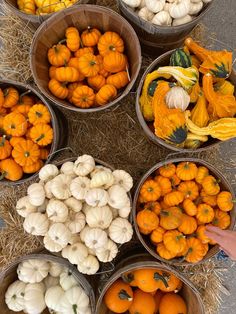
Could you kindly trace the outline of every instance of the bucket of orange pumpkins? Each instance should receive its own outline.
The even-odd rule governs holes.
[[[180,158],[158,163],[145,174],[141,180],[136,190],[133,205],[133,216],[136,232],[139,239],[148,252],[161,261],[176,265],[191,264],[199,263],[212,257],[219,252],[219,246],[205,235],[206,226],[213,225],[222,229],[233,229],[235,222],[235,197],[234,192],[230,184],[220,171],[219,171],[212,165],[200,159],[192,158]]]
[[[141,63],[141,56],[140,45],[136,34],[128,22],[112,10],[100,6],[82,5],[78,7],[70,8],[64,12],[59,13],[40,26],[34,37],[31,48],[31,68],[35,81],[42,93],[56,104],[65,108],[76,111],[85,112],[92,112],[102,110],[115,104],[128,94],[132,87],[136,79],[140,69]]]
[[[24,182],[35,177],[40,168],[52,158],[59,145],[58,131],[58,120],[54,112],[50,106],[40,94],[33,88],[25,84],[9,80],[0,81],[0,184],[6,184],[10,185]]]
[[[123,266],[116,271],[103,286],[97,302],[96,313],[99,314],[125,313],[134,314],[140,313],[145,314],[175,314],[179,313],[184,314],[205,314],[203,303],[200,294],[193,284],[177,271],[167,266],[152,260],[149,255],[141,254],[136,255],[124,262],[125,266]]]

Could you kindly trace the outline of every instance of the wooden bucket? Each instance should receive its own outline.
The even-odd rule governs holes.
[[[18,279],[16,271],[19,263],[31,259],[37,259],[54,262],[59,264],[64,267],[68,268],[68,269],[72,274],[88,296],[90,300],[91,312],[94,313],[95,307],[95,296],[92,288],[86,278],[77,271],[77,269],[64,259],[59,257],[57,257],[47,254],[32,254],[30,255],[26,255],[18,259],[9,265],[9,267],[4,270],[0,275],[0,304],[1,314],[10,314],[16,313],[8,308],[5,302],[5,294],[10,284],[11,284]],[[42,314],[49,314],[49,312],[46,308]],[[25,313],[22,311],[17,313],[21,314]]]
[[[57,110],[53,109],[49,103],[37,90],[30,85],[10,80],[0,80],[0,88],[4,89],[5,88],[11,86],[16,87],[19,91],[21,93],[28,91],[38,98],[48,109],[50,113],[51,117],[51,122],[54,133],[54,137],[51,146],[48,158],[45,163],[46,164],[50,162],[54,158],[57,151],[58,150],[63,147],[66,141],[67,133],[67,124],[63,115]],[[26,174],[19,180],[14,182],[9,180],[4,179],[0,181],[0,185],[5,185],[12,186],[24,183],[37,177],[38,172],[32,174]]]
[[[136,80],[141,66],[141,50],[138,38],[133,29],[125,19],[110,9],[104,7],[92,5],[81,5],[76,7],[72,7],[57,13],[46,21],[39,27],[34,36],[31,47],[31,58],[30,60],[33,76],[36,83],[42,93],[58,106],[71,110],[79,112],[92,112],[104,110],[116,104],[126,96],[127,96]],[[128,57],[130,68],[130,82],[118,96],[118,97],[108,104],[94,108],[83,109],[74,106],[67,101],[61,100],[52,95],[48,88],[49,77],[48,72],[49,64],[47,58],[47,51],[56,43],[64,38],[65,29],[70,26],[74,26],[81,30],[85,29],[88,25],[96,27],[102,31],[108,31],[108,30],[117,32],[124,40],[126,49],[125,52]]]
[[[142,268],[150,269],[150,268],[169,272],[173,274],[177,277],[183,282],[183,286],[181,290],[180,295],[185,299],[187,306],[188,310],[188,314],[204,314],[205,312],[203,303],[200,295],[198,291],[192,283],[176,270],[170,267],[163,264],[159,263],[153,259],[150,255],[143,253],[131,256],[125,259],[119,264],[117,265],[116,270],[108,279],[108,280],[103,286],[100,293],[99,292],[96,308],[96,314],[110,314],[114,313],[108,309],[103,301],[104,296],[109,287],[126,272],[130,272]]]
[[[165,52],[175,48],[179,47],[183,44],[184,40],[194,28],[202,19],[208,11],[212,8],[212,4],[214,1],[205,4],[200,14],[191,21],[185,24],[177,26],[161,26],[155,25],[148,21],[146,21],[138,16],[138,14],[136,13],[121,0],[118,0],[119,5],[119,9],[121,13],[129,22],[133,27],[137,34],[141,43],[142,48],[143,52],[149,55],[157,56]]]
[[[143,116],[140,106],[139,99],[141,95],[144,82],[147,74],[155,70],[159,67],[169,65],[170,57],[174,50],[165,53],[159,57],[154,60],[149,66],[144,73],[140,81],[137,89],[136,98],[136,113],[140,124],[145,134],[151,141],[157,145],[163,146],[171,150],[185,153],[186,152],[190,153],[199,152],[207,150],[223,142],[222,141],[209,137],[208,141],[202,144],[202,146],[196,149],[190,149],[178,147],[174,145],[168,143],[162,139],[156,136],[148,125]],[[236,86],[236,73],[233,69],[229,78],[232,83]]]
[[[3,0],[3,1],[11,12],[16,15],[23,20],[27,22],[36,27],[37,27],[50,17],[56,13],[45,14],[37,15],[30,14],[27,14],[19,10],[17,4],[17,0]],[[90,3],[91,4],[92,4],[96,2],[96,0],[78,0],[76,4],[73,5],[77,5]]]
[[[228,191],[232,194],[234,200],[235,198],[235,194],[233,189],[231,185],[221,172],[214,166],[207,162],[201,159],[195,158],[175,158],[177,159],[172,159],[160,162],[155,165],[143,175],[137,186],[133,200],[133,204],[132,213],[134,223],[135,231],[140,241],[146,250],[154,257],[162,262],[174,265],[181,265],[200,264],[206,261],[216,255],[220,250],[218,245],[212,246],[204,257],[200,262],[196,263],[189,263],[185,261],[183,262],[181,258],[168,260],[161,258],[157,253],[154,246],[151,242],[149,236],[146,236],[140,233],[137,223],[136,219],[137,209],[137,204],[140,190],[143,184],[151,174],[161,167],[170,163],[177,163],[185,161],[194,162],[198,166],[204,166],[208,168],[211,174],[220,180],[219,184],[221,188],[221,190]],[[236,206],[234,203],[234,207],[232,211],[230,211],[231,223],[228,229],[233,230],[236,222]]]

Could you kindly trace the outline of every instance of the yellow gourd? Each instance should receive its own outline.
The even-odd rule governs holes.
[[[199,95],[200,91],[201,93],[201,89],[198,81],[193,87],[189,95],[190,97],[190,102],[193,103],[197,102]]]
[[[222,80],[224,81],[217,82],[214,86],[214,89],[224,95],[234,95],[234,89],[235,91],[234,85],[230,82],[226,80]]]
[[[207,109],[207,102],[205,97],[203,93],[200,93],[199,96],[197,103],[191,112],[191,119],[193,122],[195,124],[200,127],[204,127],[207,126],[209,119],[209,117]]]

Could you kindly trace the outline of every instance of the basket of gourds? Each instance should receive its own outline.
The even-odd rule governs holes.
[[[191,38],[186,38],[184,47],[166,53],[159,57],[148,67],[141,80],[137,91],[136,104],[136,110],[139,121],[146,135],[156,144],[164,146],[172,150],[186,152],[192,151],[193,152],[205,150],[223,141],[228,141],[236,136],[236,106],[235,93],[236,75],[232,67],[232,52],[224,50],[220,51],[209,50],[201,46]]]
[[[205,15],[212,7],[214,1],[210,0],[119,0],[119,8],[121,13],[129,22],[134,28],[142,44],[143,51],[152,55],[157,56],[165,52],[178,47],[182,45],[184,40]]]
[[[100,314],[127,313],[132,314],[139,313],[168,314],[172,313],[195,314],[204,314],[205,312],[201,297],[194,285],[181,274],[172,268],[154,261],[148,254],[137,254],[129,258],[124,259],[123,262],[116,267],[116,271],[110,276],[108,281],[102,286],[100,296],[99,294],[95,313]]]
[[[119,15],[110,9],[98,6],[82,5],[81,6],[69,9],[51,18],[39,27],[32,42],[31,51],[31,69],[36,83],[42,93],[57,105],[67,109],[79,112],[94,112],[109,108],[117,103],[129,93],[138,75],[141,64],[141,53],[139,41],[132,27]]]
[[[133,203],[133,218],[136,232],[139,239],[147,251],[157,259],[163,262],[178,265],[199,263],[212,257],[219,252],[219,246],[205,235],[205,230],[208,225],[213,225],[222,229],[229,229],[233,230],[235,224],[236,216],[234,201],[235,201],[235,194],[230,184],[221,173],[212,165],[200,159],[192,158],[179,158],[159,163],[150,169],[143,177],[140,181],[136,190]]]
[[[54,312],[58,312],[67,314],[72,313],[77,313],[90,314],[94,313],[95,307],[95,296],[92,288],[89,283],[83,275],[79,274],[77,270],[69,263],[61,258],[47,254],[42,253],[23,256],[13,262],[1,273],[0,278],[1,289],[0,294],[0,298],[1,314],[17,313],[42,313],[46,314]]]
[[[9,80],[0,80],[0,169],[1,173],[0,180],[0,184],[12,185],[21,183],[34,178],[40,169],[53,158],[56,151],[62,144],[64,137],[59,137],[60,117],[55,114],[52,108],[42,95],[29,85]]]

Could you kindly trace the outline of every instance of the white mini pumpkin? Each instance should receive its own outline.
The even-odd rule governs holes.
[[[173,18],[177,19],[182,18],[189,14],[190,6],[190,0],[174,0],[176,1],[172,3],[169,9],[170,16]]]
[[[80,237],[82,242],[85,242],[85,236],[88,231],[92,229],[93,228],[91,228],[87,225],[81,230],[80,235]]]
[[[159,12],[155,15],[151,21],[153,24],[161,26],[170,26],[172,22],[172,19],[169,13],[170,12],[164,11],[160,11],[162,12]]]
[[[135,8],[139,7],[141,2],[141,0],[121,0],[130,7]]]
[[[75,243],[75,244],[65,247],[62,251],[62,255],[63,257],[68,259],[71,264],[76,264],[76,265],[82,262],[88,255],[88,250],[86,246],[84,244],[80,243]]]
[[[5,302],[10,310],[15,311],[15,312],[22,311],[24,308],[24,296],[26,284],[23,282],[19,280],[17,280],[8,286],[8,288],[5,294]]]
[[[46,305],[44,297],[44,289],[45,291],[44,285],[41,281],[40,283],[27,284],[25,290],[24,298],[25,310],[28,314],[37,314],[43,312],[43,311],[46,307]]]
[[[52,195],[51,187],[52,181],[47,181],[44,186],[44,187],[46,198],[50,199],[53,198],[53,193]]]
[[[162,11],[165,4],[165,0],[147,0],[149,1],[145,1],[147,7],[151,12],[156,13]]]
[[[70,161],[66,161],[68,162],[63,163],[60,169],[60,172],[66,175],[73,176],[75,175],[74,170],[74,162]]]
[[[208,3],[212,1],[213,0],[202,0],[204,3]]]
[[[111,224],[109,228],[109,237],[115,242],[121,244],[128,242],[132,239],[133,234],[133,230],[132,226],[127,219],[121,218],[116,218]]]
[[[82,202],[73,197],[71,197],[66,200],[64,202],[70,211],[71,210],[75,212],[77,212],[81,211],[83,205]]]
[[[59,174],[59,170],[58,169],[55,165],[51,164],[46,164],[48,165],[45,165],[41,168],[39,172],[39,176],[40,180],[45,181],[43,182],[51,180]]]
[[[53,262],[49,262],[50,267],[49,270],[49,274],[53,277],[58,277],[63,270],[63,268],[60,264]]]
[[[66,205],[62,201],[54,199],[51,199],[48,204],[46,210],[48,217],[51,221],[56,222],[64,222],[67,220],[68,214],[68,209]]]
[[[33,183],[28,187],[27,192],[29,198],[29,202],[33,205],[35,206],[39,206],[43,204],[45,200],[45,192],[43,186],[39,183]]]
[[[110,206],[104,206],[102,207],[93,207],[91,210],[90,209],[86,215],[86,221],[88,225],[92,228],[99,228],[104,229],[108,228],[113,218],[112,213],[109,207]]]
[[[47,261],[35,259],[30,259],[25,261],[24,261],[19,264],[17,270],[18,278],[22,281],[26,283],[36,283],[40,282],[45,278],[47,277],[49,270],[49,264]]]
[[[45,296],[45,302],[49,310],[58,311],[60,311],[60,302],[65,293],[61,286],[57,285],[55,286],[53,286],[47,289]]]
[[[195,15],[199,13],[202,9],[203,7],[203,3],[202,1],[196,2],[191,1],[189,13],[191,15]]]
[[[93,157],[89,155],[83,155],[79,157],[78,157],[76,161],[74,163],[74,173],[79,176],[86,176],[90,173],[92,172],[95,167],[95,162]]]
[[[46,249],[51,252],[60,252],[63,248],[62,246],[53,240],[52,239],[47,233],[44,237],[43,242]]]
[[[118,210],[118,215],[123,218],[128,218],[131,211],[131,202],[129,198],[128,199],[126,205],[122,208]]]
[[[78,282],[77,281],[70,270],[69,269],[65,269],[60,275],[60,284],[64,291],[66,291],[75,286],[78,286]]]
[[[44,236],[47,232],[49,228],[49,221],[46,215],[41,213],[30,213],[25,219],[23,223],[23,227],[26,232],[35,235],[40,236]]]
[[[55,223],[50,226],[50,227],[47,234],[53,241],[59,244],[62,248],[66,247],[69,242],[71,237],[71,233],[69,229],[62,223]]]
[[[88,230],[87,230],[84,237],[84,241],[86,246],[92,249],[96,249],[95,250],[102,247],[106,245],[108,240],[107,233],[101,229],[97,228],[92,228]]]
[[[87,193],[90,187],[90,179],[86,177],[85,177],[80,176],[72,180],[70,187],[70,189],[72,196],[76,198],[78,200],[84,200]]]
[[[78,286],[74,286],[67,290],[61,300],[60,305],[60,312],[64,314],[75,314],[75,312],[79,314],[81,313],[81,314],[86,312],[89,306],[89,297],[87,296],[82,288]]]
[[[121,186],[127,192],[129,192],[133,186],[133,180],[130,174],[127,172],[123,170],[116,170],[112,172],[115,179],[115,181],[114,183]]]
[[[53,179],[50,188],[51,186],[51,191],[52,193],[57,199],[64,200],[70,197],[71,195],[70,186],[72,179],[70,176],[64,174],[60,174]]]
[[[46,277],[43,281],[44,284],[47,291],[50,287],[51,287],[59,285],[59,277],[53,277],[49,275],[49,276]]]
[[[82,262],[78,263],[77,267],[78,271],[84,274],[91,275],[96,273],[99,269],[99,263],[96,257],[92,255],[88,255]]]
[[[193,18],[189,15],[187,15],[182,18],[174,19],[172,25],[175,26],[176,26],[188,23],[188,22],[192,21]]]
[[[114,177],[110,171],[99,171],[95,174],[94,174],[91,180],[90,185],[91,188],[102,188],[106,189],[113,185],[114,181]]]
[[[105,247],[100,248],[96,250],[96,255],[99,261],[104,262],[109,262],[113,260],[116,256],[118,252],[118,248],[116,244],[111,240],[109,239]]]
[[[37,207],[31,204],[28,196],[25,196],[21,198],[17,201],[16,207],[17,213],[21,216],[25,218],[28,214],[35,212],[37,212]]]
[[[144,7],[143,7],[139,10],[138,15],[139,17],[146,21],[148,21],[152,20],[153,16],[154,18],[154,13],[149,10],[145,5]]]
[[[114,185],[108,189],[108,196],[109,196],[108,200],[108,204],[113,207],[119,209],[123,208],[127,203],[128,199],[127,193],[126,192],[124,188],[119,185],[115,184],[117,185]]]
[[[101,207],[106,205],[108,201],[108,192],[103,189],[97,188],[93,188],[88,191],[85,197],[85,200],[87,204],[93,207]]]
[[[104,171],[111,173],[112,173],[112,170],[111,169],[101,165],[96,165],[92,172],[89,174],[92,179],[93,177],[93,176],[99,172]]]
[[[76,212],[71,212],[69,216],[69,218],[65,223],[65,224],[71,232],[72,234],[79,233],[84,227],[86,223],[85,216],[82,212],[74,213]]]
[[[167,106],[171,109],[175,108],[177,109],[181,109],[181,111],[185,111],[189,105],[190,103],[190,97],[189,95],[182,87],[178,86],[173,86],[167,93],[165,99]]]

